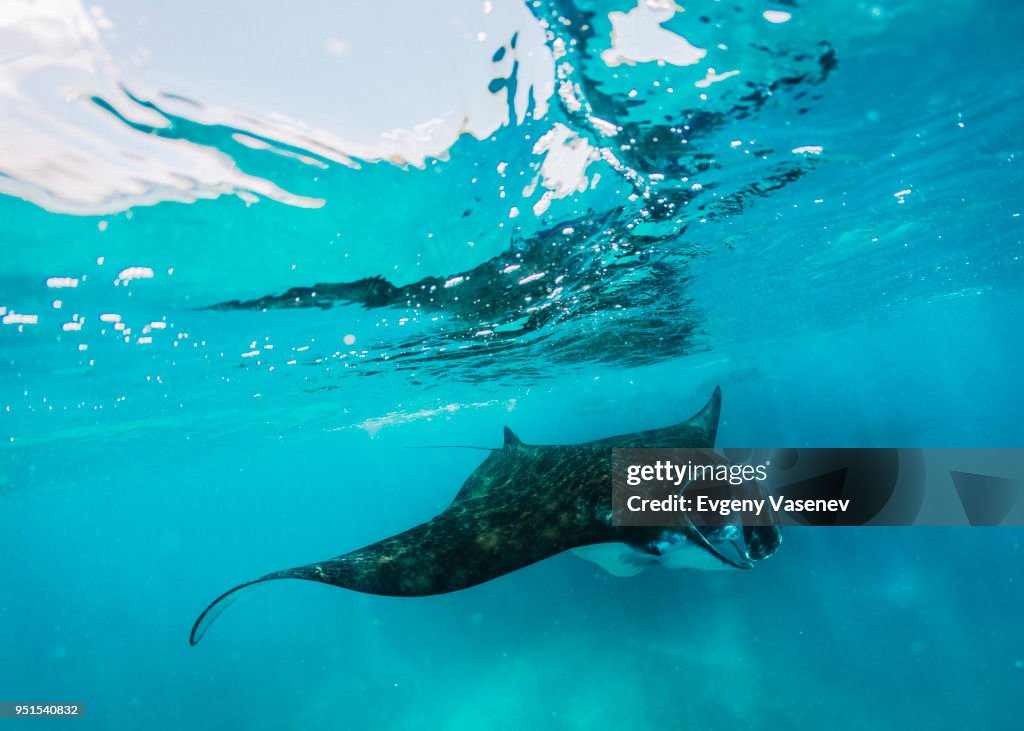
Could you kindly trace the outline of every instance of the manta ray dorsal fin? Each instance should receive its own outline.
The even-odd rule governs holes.
[[[504,437],[503,448],[507,451],[512,451],[524,445],[522,441],[508,426],[504,426]]]

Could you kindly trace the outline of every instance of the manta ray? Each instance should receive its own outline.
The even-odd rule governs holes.
[[[658,563],[670,568],[747,569],[773,553],[782,541],[778,524],[695,526],[687,518],[675,527],[616,526],[612,519],[612,448],[681,448],[694,461],[725,463],[725,459],[713,451],[721,407],[721,391],[717,387],[707,404],[693,417],[675,425],[600,439],[577,445],[529,445],[505,426],[503,446],[493,450],[465,482],[450,505],[435,518],[396,535],[331,559],[274,572],[235,587],[215,599],[195,621],[189,641],[195,646],[226,605],[225,600],[246,587],[276,579],[305,579],[377,595],[412,597],[448,593],[478,585],[570,549],[617,575],[631,575]]]

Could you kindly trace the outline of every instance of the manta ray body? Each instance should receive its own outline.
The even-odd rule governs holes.
[[[526,445],[506,426],[503,443],[470,475],[450,505],[433,519],[363,548],[324,561],[277,571],[230,589],[212,602],[196,621],[189,640],[194,646],[226,605],[225,600],[247,586],[275,579],[307,579],[372,594],[409,597],[447,593],[478,585],[570,549],[618,575],[630,575],[657,563],[673,568],[749,568],[774,552],[782,540],[778,526],[725,525],[699,528],[686,521],[675,527],[614,526],[612,519],[612,448],[683,448],[694,461],[725,463],[713,450],[721,406],[721,390],[717,388],[705,407],[690,419],[671,426],[607,438],[576,445]]]

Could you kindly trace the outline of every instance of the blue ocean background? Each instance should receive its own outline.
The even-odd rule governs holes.
[[[461,593],[412,600],[369,596],[305,582],[271,582],[231,606],[196,648],[187,638],[196,615],[221,591],[269,571],[341,554],[425,521],[445,507],[482,458],[478,450],[410,448],[431,445],[498,446],[504,424],[530,443],[569,443],[677,422],[699,409],[717,384],[724,394],[719,445],[729,447],[1021,447],[1021,320],[1024,308],[1022,5],[1003,1],[737,4],[695,3],[664,26],[711,47],[701,34],[724,28],[743,56],[745,86],[707,110],[664,92],[682,70],[654,64],[601,68],[596,59],[609,34],[607,14],[629,4],[542,4],[533,12],[576,40],[572,74],[597,116],[617,124],[632,142],[616,153],[654,191],[646,199],[604,159],[593,162],[604,182],[511,220],[499,163],[534,174],[536,140],[557,121],[598,145],[584,119],[555,104],[544,119],[514,120],[483,140],[467,136],[421,168],[383,163],[309,165],[237,143],[234,130],[174,116],[165,131],[118,125],[217,149],[247,173],[326,204],[317,209],[233,196],[135,206],[104,214],[56,212],[17,195],[0,196],[0,304],[6,313],[39,313],[35,324],[12,319],[0,328],[0,701],[83,701],[87,715],[75,728],[413,729],[540,728],[1020,728],[1019,697],[1024,684],[1022,528],[852,528],[787,530],[780,552],[748,572],[648,572],[626,580],[565,554]],[[375,276],[401,287],[435,277],[473,295],[410,305],[341,298],[325,307],[294,307],[273,298],[290,289]],[[548,279],[470,290],[502,257]],[[755,21],[769,9],[793,13],[792,36],[771,46]],[[654,138],[684,121],[692,126],[691,150]],[[530,312],[515,288],[538,282],[549,308]],[[124,281],[117,272],[144,264],[155,277]],[[46,287],[51,277],[78,277],[75,288]],[[73,312],[86,320],[80,331],[63,328]]]

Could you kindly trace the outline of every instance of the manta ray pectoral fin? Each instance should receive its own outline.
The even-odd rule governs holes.
[[[315,581],[371,593],[389,593],[376,591],[360,582],[358,572],[354,572],[349,564],[350,558],[358,556],[361,552],[357,551],[323,562],[281,570],[235,586],[214,599],[199,616],[193,626],[190,636],[190,645],[197,645],[211,625],[237,598],[238,592],[258,584],[279,579],[299,579]],[[362,551],[373,548],[380,544],[375,544]]]
[[[292,574],[293,570],[283,570],[244,583],[234,587],[225,592],[212,601],[196,620],[191,631],[189,640],[191,646],[197,645],[209,627],[237,598],[236,593],[251,586],[276,579],[289,578],[303,578]]]
[[[589,545],[573,548],[570,552],[575,555],[596,564],[608,573],[617,577],[631,577],[640,573],[649,567],[657,564],[657,559],[649,553],[644,553],[623,542],[615,542]]]
[[[310,580],[365,593],[397,597],[428,596],[461,590],[512,572],[580,544],[574,535],[539,531],[532,524],[504,518],[518,514],[518,505],[472,500],[468,504],[449,509],[427,522],[368,546],[324,561],[275,572],[231,589],[212,602],[195,622],[190,638],[191,645],[197,644],[210,625],[231,602],[225,602],[242,589],[270,580],[290,578]]]
[[[591,448],[714,448],[721,411],[721,388],[716,386],[712,395],[703,408],[690,418],[671,426],[604,438],[587,443]]]
[[[715,441],[720,418],[722,396],[720,387],[716,386],[711,397],[702,410],[692,417],[688,422],[695,427],[702,430],[709,435],[712,446]]]

